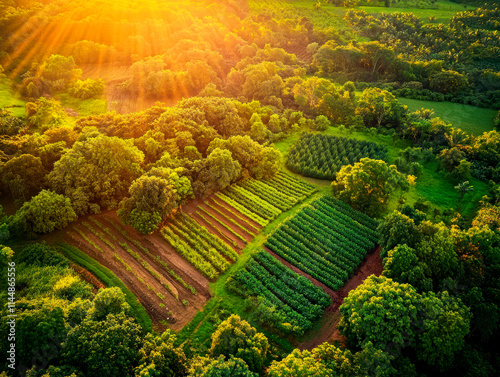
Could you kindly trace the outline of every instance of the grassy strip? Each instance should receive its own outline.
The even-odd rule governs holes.
[[[206,210],[204,208],[200,207],[199,208],[200,210],[213,219],[222,226],[229,231],[238,238],[245,244],[247,243],[246,239],[232,229],[223,222]]]
[[[256,227],[250,223],[245,219],[240,216],[234,212],[235,211],[226,205],[228,204],[224,204],[224,202],[215,200],[215,198],[212,198],[212,201],[219,206],[224,209],[231,213],[246,224],[252,228],[257,232],[259,232],[259,228]]]
[[[235,241],[230,238],[225,234],[218,228],[214,226],[212,226],[219,234],[221,237],[221,238],[225,239],[233,245],[234,247],[238,247],[238,245]],[[203,214],[198,211],[196,211],[196,214],[202,218],[207,224],[211,224],[210,220],[206,218]]]
[[[226,215],[222,212],[207,202],[205,201],[204,203],[210,208],[212,209],[229,221],[229,222],[233,224],[239,228],[243,231],[252,236],[255,236],[255,233],[253,233],[248,230],[243,226],[231,218]]]
[[[55,245],[58,250],[69,259],[78,265],[84,268],[96,276],[102,283],[108,287],[119,287],[124,294],[127,302],[131,308],[132,314],[137,321],[145,331],[152,332],[152,321],[144,307],[140,303],[132,292],[125,286],[121,280],[108,269],[100,264],[96,261],[80,250],[72,246],[65,243],[60,243]]]

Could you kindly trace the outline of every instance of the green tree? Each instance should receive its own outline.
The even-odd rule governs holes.
[[[117,315],[121,313],[126,313],[129,311],[130,307],[126,301],[125,296],[119,287],[112,287],[104,289],[101,288],[95,296],[92,302],[93,306],[91,312],[92,319],[99,321],[104,320],[107,316],[109,314]]]
[[[246,362],[252,372],[261,372],[266,358],[269,345],[267,338],[262,333],[258,333],[255,328],[238,316],[234,314],[220,324],[215,332],[212,336],[212,343],[209,352],[212,357],[216,357],[223,355],[227,357],[232,356],[240,358]]]
[[[394,351],[390,348],[403,348],[410,342],[414,341],[416,335],[413,323],[417,317],[420,296],[410,284],[400,284],[388,278],[371,275],[345,298],[340,308],[342,318],[339,324],[339,330],[354,344],[361,347],[370,341],[375,348],[385,351]]]
[[[455,71],[451,70],[444,70],[441,72],[435,73],[429,77],[430,88],[436,91],[443,93],[456,93],[460,90],[465,89],[469,84],[466,76]]]
[[[454,364],[455,354],[462,349],[465,343],[465,336],[469,333],[471,316],[468,308],[457,298],[450,296],[446,291],[439,294],[435,294],[431,292],[422,296],[421,306],[423,313],[421,316],[423,318],[422,331],[416,344],[417,356],[420,359],[425,361],[430,365],[438,367],[442,371],[446,370]]]
[[[139,351],[140,356],[139,365],[135,370],[135,375],[139,377],[154,377],[158,376],[171,377],[184,376],[187,374],[186,365],[186,358],[182,349],[175,347],[176,335],[170,330],[166,330],[159,337],[149,333],[145,336],[142,347]]]
[[[387,251],[395,247],[400,244],[406,244],[412,247],[419,241],[420,235],[416,226],[414,220],[396,210],[395,210],[381,221],[377,229],[380,236],[379,239],[379,245],[383,248],[382,256],[386,255]]]
[[[355,112],[356,115],[362,115],[365,127],[373,127],[375,126],[379,128],[383,125],[385,126],[398,127],[401,121],[404,113],[404,108],[393,94],[385,90],[382,90],[378,88],[366,88],[363,92],[358,102]]]
[[[55,163],[53,171],[47,176],[50,185],[54,191],[59,192],[70,198],[75,212],[79,215],[84,214],[90,211],[97,212],[103,207],[111,209],[117,207],[119,200],[125,196],[132,181],[141,174],[140,164],[144,160],[144,155],[138,148],[134,146],[132,140],[124,140],[117,137],[111,137],[99,135],[75,143],[71,149],[63,155],[61,159]]]
[[[362,158],[359,162],[352,165],[345,165],[337,174],[336,181],[332,182],[332,187],[334,195],[340,199],[351,205],[356,209],[364,212],[371,216],[378,216],[387,207],[387,203],[391,193],[397,189],[408,190],[411,182],[411,176],[407,177],[403,174],[399,173],[394,165],[389,166],[383,160],[375,160],[367,158]]]
[[[17,211],[13,219],[13,227],[17,233],[24,232],[30,236],[35,236],[39,234],[49,233],[57,229],[61,229],[77,219],[77,217],[69,199],[62,195],[57,194],[51,191],[44,190],[34,197],[28,202],[24,203],[22,207]]]
[[[197,197],[198,196],[207,196],[217,191],[224,189],[237,179],[240,175],[241,171],[241,167],[239,162],[234,160],[232,154],[229,150],[225,150],[218,148],[214,148],[203,162],[203,166],[197,177],[198,183],[198,187],[195,187]]]
[[[416,254],[415,250],[405,244],[402,244],[389,251],[387,256],[383,261],[384,270],[383,275],[400,283],[409,283],[420,291],[428,291],[432,289],[432,281],[429,277],[425,276],[424,271]]]
[[[256,377],[259,375],[250,371],[246,363],[242,359],[231,356],[227,361],[224,357],[222,355],[215,359],[204,357],[196,357],[191,361],[188,376],[191,377]]]
[[[148,234],[157,229],[159,223],[171,214],[173,210],[185,202],[192,194],[191,183],[187,177],[179,176],[179,172],[183,169],[153,168],[150,171],[133,182],[129,189],[129,197],[121,201],[119,205],[118,215],[123,223],[129,224],[144,234]]]
[[[273,361],[268,370],[268,377],[333,377],[337,375],[333,370],[327,368],[326,365],[315,359],[310,351],[306,350],[302,351],[295,349],[288,356],[279,362]]]
[[[75,62],[73,56],[66,57],[59,55],[52,55],[47,59],[46,59],[40,68],[41,72],[41,77],[44,82],[48,84],[51,90],[58,91],[66,89],[71,82],[77,79],[81,76],[82,72],[81,70],[76,68]]]
[[[133,368],[139,360],[139,350],[142,344],[142,330],[133,320],[122,314],[117,315],[109,314],[104,321],[96,321],[87,317],[81,324],[70,330],[63,345],[62,354],[62,359],[68,364],[76,367],[87,375],[103,375],[114,377],[133,376]]]
[[[30,154],[23,154],[9,160],[0,166],[0,173],[4,187],[8,189],[14,198],[23,202],[30,199],[32,196],[37,194],[44,186],[43,182],[46,172],[40,157],[36,157]]]

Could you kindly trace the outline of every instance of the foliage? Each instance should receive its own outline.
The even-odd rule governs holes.
[[[344,203],[327,196],[320,199],[303,208],[296,216],[285,222],[273,233],[269,236],[265,245],[278,255],[318,280],[335,290],[339,289],[354,271],[370,249],[374,247],[378,235],[375,230],[376,222],[365,215],[352,209]]]
[[[53,171],[48,175],[48,182],[54,191],[63,193],[70,199],[76,213],[80,215],[90,211],[97,212],[101,207],[108,208],[115,208],[119,200],[123,198],[132,180],[140,174],[140,164],[145,156],[136,148],[130,140],[124,140],[117,137],[111,137],[100,135],[76,142],[70,150],[64,154],[60,160],[55,163]]]
[[[215,359],[204,357],[197,357],[192,360],[189,370],[189,377],[254,377],[258,376],[258,373],[254,373],[250,371],[246,363],[242,359],[231,356],[227,361],[223,355],[222,355]]]
[[[164,376],[186,376],[186,358],[182,350],[173,346],[176,339],[175,334],[170,330],[166,330],[159,336],[148,333],[143,340],[143,344],[139,352],[140,356],[139,365],[135,370],[135,375],[143,377]]]
[[[139,355],[138,351],[142,343],[142,332],[139,326],[131,319],[122,314],[115,315],[109,314],[104,321],[97,321],[87,318],[80,324],[69,331],[66,340],[63,345],[62,356],[63,360],[71,365],[75,366],[86,374],[105,374],[111,376],[131,376],[133,365],[137,363]]]
[[[383,160],[375,160],[367,158],[363,158],[353,165],[347,165],[341,168],[334,182],[332,182],[332,188],[335,196],[351,205],[356,209],[364,212],[371,216],[377,216],[386,208],[389,197],[391,193],[398,189],[404,190],[408,190],[411,182],[411,176],[407,177],[403,174],[399,173],[394,165],[389,166]]]
[[[25,203],[16,213],[13,219],[13,227],[17,233],[23,232],[29,237],[51,232],[57,229],[61,229],[67,226],[68,224],[77,219],[77,217],[69,199],[63,195],[60,195],[48,190],[43,190],[29,201]]]
[[[85,80],[78,80],[72,84],[68,89],[68,93],[72,96],[77,98],[84,99],[96,98],[102,94],[104,90],[104,81],[101,79],[94,80],[92,79],[87,79]]]
[[[258,333],[255,328],[251,327],[249,323],[243,320],[238,315],[231,315],[228,319],[222,322],[218,327],[216,331],[212,336],[212,343],[209,352],[212,357],[217,357],[221,355],[228,357],[233,356],[237,358],[241,358],[248,365],[250,370],[254,372],[261,372],[263,368],[269,345],[267,338],[262,333]]]
[[[286,166],[292,171],[309,177],[333,180],[340,169],[345,165],[354,164],[364,157],[383,160],[387,160],[387,149],[373,142],[361,141],[329,135],[313,134],[305,134],[294,144],[287,155]]]
[[[268,371],[268,375],[271,377],[323,377],[336,376],[323,363],[319,362],[313,358],[311,352],[306,350],[302,351],[302,352],[296,349],[280,362],[274,361],[271,365]]]

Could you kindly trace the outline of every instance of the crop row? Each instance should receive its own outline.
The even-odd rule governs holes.
[[[301,335],[305,331],[311,328],[313,321],[320,317],[326,307],[331,302],[327,294],[308,280],[295,273],[265,252],[260,252],[250,258],[245,267],[235,274],[229,282],[236,281],[232,289],[239,289],[238,294],[248,294],[259,297],[261,305],[268,306],[269,311],[276,311],[281,320],[269,324],[286,331],[285,323],[289,323],[295,335]]]
[[[230,266],[226,258],[234,261],[238,258],[236,252],[219,239],[212,235],[203,227],[186,215],[180,214],[174,220],[161,229],[161,233],[166,240],[170,243],[172,247],[197,269],[210,279],[216,278]]]
[[[327,135],[317,134],[306,134],[294,144],[287,156],[286,166],[292,171],[307,176],[320,179],[328,179],[333,180],[338,171],[345,165],[353,164],[357,162],[362,158],[366,157],[377,159],[387,160],[387,152],[386,148],[376,143]]]
[[[304,207],[296,216],[282,224],[274,233],[269,236],[266,245],[275,253],[321,282],[336,290],[340,288],[356,269],[368,251],[374,247],[377,239],[376,222],[369,221],[363,216],[352,209],[348,210],[339,201],[327,196],[325,196],[309,205]],[[361,218],[363,222],[356,220]]]

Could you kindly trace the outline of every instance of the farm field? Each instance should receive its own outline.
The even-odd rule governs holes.
[[[374,248],[378,237],[376,230],[377,222],[365,215],[354,210],[344,203],[327,196],[320,199],[303,208],[296,216],[285,222],[269,236],[265,245],[271,251],[334,290],[340,289],[353,273],[369,251]]]
[[[84,0],[0,0],[0,276],[0,331],[8,341],[0,342],[0,377],[146,377],[303,377],[500,376],[500,305],[498,264],[500,253],[500,1],[450,0],[163,0]]]
[[[177,254],[173,248],[158,235],[146,236],[139,235],[135,230],[122,226],[112,214],[104,214],[91,217],[71,227],[67,234],[66,241],[83,251],[101,264],[115,273],[136,296],[152,318],[154,326],[165,327],[162,322],[166,319],[170,327],[179,329],[188,322],[210,297],[208,286],[209,280]]]
[[[493,120],[498,112],[491,109],[486,109],[473,106],[449,102],[438,102],[418,100],[406,98],[397,98],[400,102],[408,106],[410,111],[415,111],[424,108],[434,110],[434,117],[438,117],[451,124],[456,128],[459,128],[468,133],[478,136],[485,132],[493,131]]]
[[[341,138],[329,135],[313,134],[306,134],[301,137],[292,147],[288,153],[286,163],[287,168],[294,172],[311,178],[333,180],[336,174],[343,165],[353,164],[365,157],[387,161],[387,151],[384,146],[372,142],[362,141],[358,141],[354,139]]]

